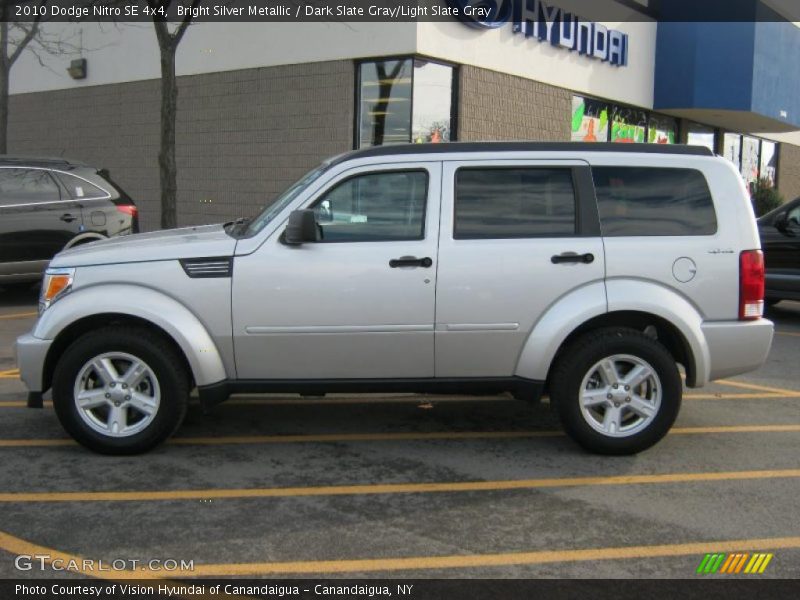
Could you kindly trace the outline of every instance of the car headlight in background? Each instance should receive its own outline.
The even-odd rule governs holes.
[[[40,315],[56,300],[70,291],[72,286],[75,272],[75,268],[48,268],[45,272],[39,300],[39,313]]]

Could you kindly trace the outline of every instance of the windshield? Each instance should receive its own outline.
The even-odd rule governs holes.
[[[243,232],[242,237],[250,237],[258,233],[268,224],[287,206],[309,185],[317,179],[326,169],[328,165],[324,164],[309,172],[285,191],[285,192],[272,202],[266,205],[262,212],[250,221],[247,227]]]

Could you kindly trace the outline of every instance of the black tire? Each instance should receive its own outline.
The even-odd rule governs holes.
[[[167,339],[147,329],[127,326],[110,326],[84,334],[66,349],[55,368],[52,388],[55,411],[62,425],[71,436],[82,445],[98,453],[116,455],[130,455],[145,452],[163,442],[175,432],[185,418],[189,394],[189,379],[183,358]],[[122,437],[106,435],[92,428],[83,418],[75,400],[75,384],[84,367],[91,359],[105,353],[125,353],[143,361],[152,370],[160,390],[160,401],[152,419],[141,431]]]
[[[638,453],[652,446],[665,436],[673,424],[679,411],[682,397],[682,383],[675,361],[667,349],[658,341],[636,330],[623,328],[608,328],[595,331],[580,337],[561,353],[550,380],[550,394],[564,429],[570,437],[588,451],[608,455],[626,455]],[[582,410],[583,380],[596,371],[592,368],[605,358],[622,355],[632,356],[648,364],[656,375],[654,388],[660,383],[660,403],[648,422],[625,405],[625,398],[615,404],[634,424],[640,419],[640,430],[631,425],[631,432],[623,437],[617,437],[600,431],[592,426]],[[617,400],[616,395],[613,401],[609,400],[608,407],[613,410],[612,404]],[[598,405],[598,410],[608,410],[603,405]],[[628,394],[614,389],[614,393]]]

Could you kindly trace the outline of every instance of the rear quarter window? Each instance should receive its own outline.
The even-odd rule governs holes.
[[[717,230],[717,222],[711,194],[706,179],[700,171],[693,169],[634,167],[596,167],[592,169],[598,204],[602,234],[608,237],[631,236],[694,236],[713,235]]]
[[[71,197],[75,199],[89,199],[108,198],[109,194],[95,185],[85,180],[66,173],[56,173],[57,176],[68,191]]]

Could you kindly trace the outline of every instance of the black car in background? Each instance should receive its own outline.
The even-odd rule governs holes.
[[[58,158],[25,158],[0,155],[0,284],[34,281],[39,279],[51,258],[64,249],[110,237],[138,232],[138,213],[136,205],[126,193],[110,179],[108,172],[79,162]]]
[[[800,197],[758,218],[758,226],[765,258],[766,276],[766,300],[769,305],[784,300],[800,300]]]

